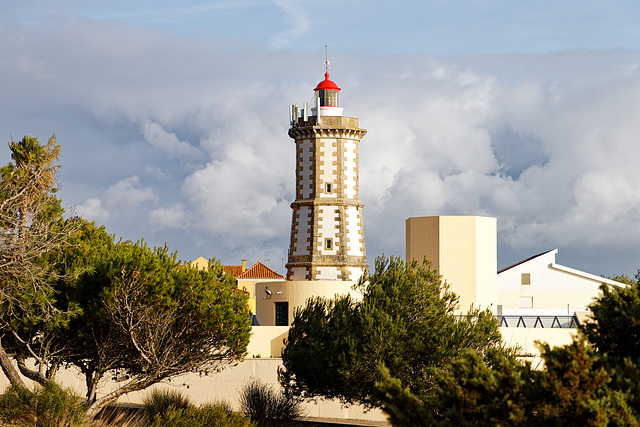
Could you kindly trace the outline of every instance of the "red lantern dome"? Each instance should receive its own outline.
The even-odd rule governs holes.
[[[324,80],[318,84],[314,90],[316,91],[321,90],[333,90],[340,91],[340,89],[334,82],[329,79],[329,74],[327,71],[325,74],[325,80]]]
[[[325,79],[318,84],[314,90],[317,94],[318,99],[320,107],[339,107],[339,93],[340,89],[334,82],[329,79],[329,74],[327,71],[325,74]]]

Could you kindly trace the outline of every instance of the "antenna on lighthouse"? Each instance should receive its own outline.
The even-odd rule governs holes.
[[[328,60],[328,48],[326,44],[325,47],[325,71],[327,74],[330,67],[330,63]]]

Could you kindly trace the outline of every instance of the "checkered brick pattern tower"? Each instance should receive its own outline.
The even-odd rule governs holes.
[[[341,115],[343,111],[339,104],[340,89],[329,77],[327,61],[325,79],[316,86],[314,99],[315,107],[310,110],[306,102],[301,110],[296,104],[290,108],[290,128],[288,134],[296,143],[296,200],[290,205],[293,209],[290,244],[287,267],[287,280],[333,280],[356,281],[368,267],[366,259],[362,215],[363,204],[359,199],[359,142],[367,131],[358,127],[358,119]]]

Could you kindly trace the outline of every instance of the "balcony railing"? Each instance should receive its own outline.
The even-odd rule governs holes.
[[[579,322],[576,316],[572,316],[532,315],[499,315],[495,317],[498,319],[500,327],[512,327],[535,328],[576,328],[579,326]]]

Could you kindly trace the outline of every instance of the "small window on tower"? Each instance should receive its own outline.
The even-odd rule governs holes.
[[[326,186],[326,191],[327,193],[331,193],[332,191],[332,185],[331,183],[327,183]]]
[[[332,239],[325,239],[325,249],[329,249],[328,250],[332,249],[333,245]]]

